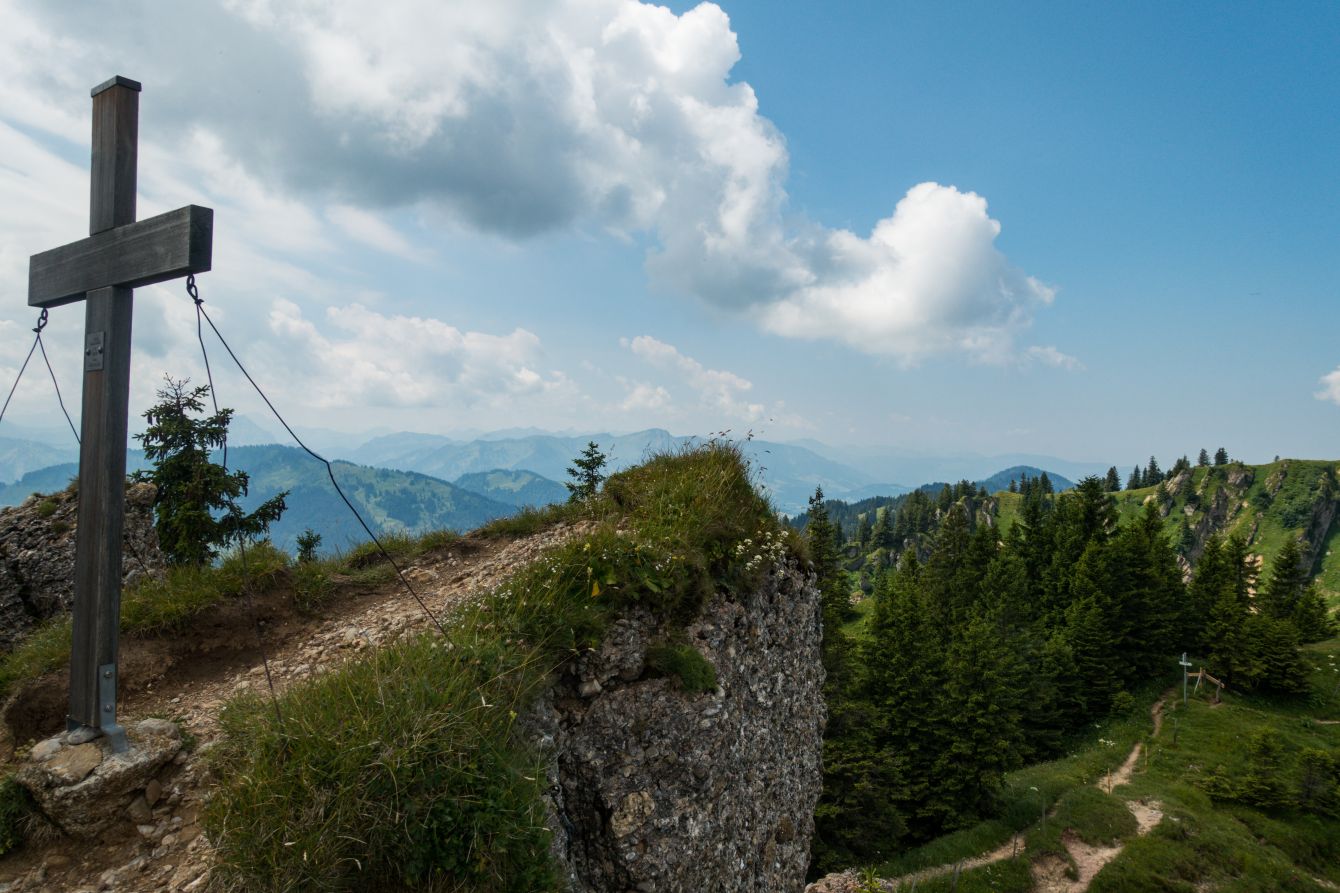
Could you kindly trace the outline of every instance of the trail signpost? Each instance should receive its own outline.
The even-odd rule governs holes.
[[[86,309],[83,392],[68,729],[82,741],[106,734],[116,752],[127,749],[124,731],[116,722],[117,671],[133,288],[211,270],[212,209],[189,206],[136,223],[136,201],[139,83],[117,76],[93,89],[90,237],[31,257],[28,305],[47,308],[84,300]]]
[[[1192,664],[1187,658],[1186,652],[1184,652],[1178,665],[1182,666],[1184,672],[1183,687],[1183,702],[1185,707],[1187,701],[1187,693],[1189,669]]]

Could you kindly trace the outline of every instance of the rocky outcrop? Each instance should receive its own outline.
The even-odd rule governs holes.
[[[113,754],[105,737],[84,743],[73,743],[66,734],[42,741],[33,747],[29,760],[20,766],[14,778],[30,792],[42,816],[66,834],[77,838],[92,839],[118,822],[128,820],[141,826],[152,822],[152,808],[162,796],[163,785],[157,776],[182,749],[180,732],[173,723],[159,719],[147,719],[128,730],[129,750]]]
[[[70,609],[72,602],[78,497],[74,487],[48,496],[33,495],[20,505],[0,510],[0,651],[9,651],[26,633],[43,620]],[[147,574],[162,574],[164,563],[153,522],[154,485],[147,483],[132,483],[127,486],[125,503],[123,585],[130,586]]]
[[[821,631],[817,589],[793,567],[776,568],[756,591],[737,597],[718,592],[694,622],[676,631],[656,622],[648,611],[632,610],[616,622],[600,648],[577,659],[569,672],[537,704],[525,724],[549,761],[549,804],[555,855],[573,891],[801,891],[808,862],[814,807],[821,789],[821,745],[825,718],[819,650]],[[654,675],[646,669],[648,649],[669,639],[692,647],[716,669],[717,689],[699,693],[686,691],[676,678]]]

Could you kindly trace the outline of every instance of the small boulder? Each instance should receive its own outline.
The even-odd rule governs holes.
[[[96,743],[85,743],[61,750],[48,760],[45,767],[46,771],[62,785],[73,785],[82,781],[103,762],[103,753]]]
[[[152,821],[152,812],[149,803],[143,795],[135,797],[127,809],[127,815],[135,824],[140,825],[147,824]]]
[[[158,773],[180,750],[179,733],[171,723],[159,720],[163,725],[136,724],[128,735],[130,747],[126,753],[112,753],[105,738],[63,749],[44,762],[28,762],[20,767],[14,776],[32,795],[42,813],[64,832],[76,838],[93,838],[116,822],[125,820],[128,814],[125,805],[132,796],[144,791]],[[136,796],[134,805],[149,808],[143,796]]]
[[[175,723],[165,719],[157,718],[150,718],[136,722],[134,729],[140,736],[150,736],[154,735],[163,736],[175,740],[180,740],[180,731]]]
[[[30,759],[35,762],[44,762],[50,759],[54,756],[61,750],[63,746],[58,735],[40,742],[32,747],[30,754]]]

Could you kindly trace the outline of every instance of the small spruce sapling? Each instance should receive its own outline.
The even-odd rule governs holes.
[[[298,549],[298,562],[305,564],[314,562],[317,557],[317,552],[323,537],[309,527],[296,537],[296,542]]]
[[[587,500],[595,495],[605,479],[603,469],[607,463],[607,457],[594,441],[589,441],[587,446],[567,469],[568,474],[573,480],[564,483],[570,494],[569,501],[575,503]]]
[[[156,530],[167,561],[174,565],[207,565],[217,556],[219,547],[264,535],[285,509],[286,490],[264,502],[251,513],[243,513],[236,501],[248,493],[249,476],[243,471],[232,471],[211,460],[211,451],[224,446],[233,410],[224,407],[211,416],[196,417],[204,411],[204,399],[211,392],[208,386],[188,388],[189,380],[176,381],[168,377],[165,386],[157,392],[159,402],[143,413],[148,425],[144,433],[136,435],[152,468],[134,473],[134,479],[153,483],[157,489],[154,505]]]

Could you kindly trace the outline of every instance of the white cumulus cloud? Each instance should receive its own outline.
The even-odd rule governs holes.
[[[247,168],[234,177],[333,205],[326,217],[354,239],[404,257],[409,247],[374,212],[409,205],[433,207],[468,228],[513,238],[570,228],[647,236],[649,273],[660,285],[751,316],[767,330],[786,337],[829,339],[910,362],[935,353],[960,353],[984,362],[1018,359],[1017,339],[1055,291],[1010,264],[994,244],[1001,228],[979,194],[932,182],[915,185],[867,235],[829,228],[787,209],[788,152],[784,136],[760,111],[755,90],[731,76],[741,52],[726,12],[705,2],[681,14],[637,0],[498,0],[488,3],[443,3],[438,0],[241,0],[163,5],[113,0],[93,16],[76,0],[0,0],[10,32],[0,38],[0,71],[24,99],[5,115],[68,139],[74,63],[81,71],[119,69],[121,46],[136,46],[137,75],[149,83],[160,128],[207,133],[224,156]],[[276,197],[277,211],[300,217]]]
[[[1340,406],[1340,366],[1337,369],[1325,375],[1320,379],[1321,389],[1313,394],[1317,399],[1329,401]]]
[[[726,370],[707,369],[698,361],[681,353],[677,348],[650,336],[642,335],[629,340],[623,338],[620,344],[654,367],[672,373],[695,394],[702,404],[719,412],[727,419],[754,422],[759,420],[766,414],[763,404],[749,402],[742,397],[753,388],[752,382]]]
[[[505,335],[463,331],[439,320],[380,314],[358,304],[327,309],[324,329],[305,317],[295,303],[280,299],[269,314],[269,327],[281,346],[284,358],[270,357],[271,370],[287,359],[290,375],[298,377],[311,405],[326,407],[369,406],[394,407],[458,407],[513,399],[546,396],[569,389],[567,378],[557,374],[543,374],[534,368],[541,352],[538,337],[522,328]]]
[[[1074,371],[1081,370],[1085,368],[1083,363],[1073,356],[1062,352],[1053,346],[1030,346],[1023,354],[1029,360],[1053,367]]]

